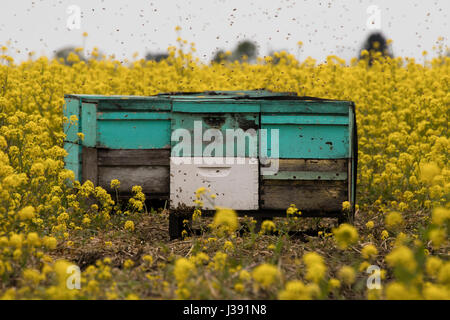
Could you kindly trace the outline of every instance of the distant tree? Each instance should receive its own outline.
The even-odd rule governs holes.
[[[373,55],[378,52],[380,52],[382,56],[387,57],[393,57],[392,52],[391,54],[390,48],[387,41],[385,37],[382,33],[378,32],[376,32],[369,35],[364,44],[362,49],[368,51],[369,53],[369,65],[372,65],[373,61]],[[360,52],[360,56],[359,59],[363,58]]]
[[[271,63],[274,65],[279,64],[281,59],[280,56],[283,52],[286,53],[289,51],[284,49],[282,50],[271,50],[269,53],[269,57],[273,58]]]
[[[216,52],[212,59],[212,62],[220,63],[226,61],[237,61],[242,62],[246,61],[250,63],[255,62],[257,55],[257,47],[256,43],[249,40],[243,40],[237,44],[236,48],[232,51],[231,55],[228,55],[221,49]]]
[[[212,62],[217,63],[221,63],[226,60],[226,58],[225,51],[221,50],[218,50],[214,55],[212,59]]]
[[[57,60],[61,61],[61,58],[63,63],[70,66],[75,62],[72,61],[68,61],[71,59],[68,59],[69,55],[72,53],[78,56],[79,60],[84,61],[86,61],[86,57],[85,59],[83,52],[78,50],[73,46],[69,46],[64,48],[63,48],[56,51],[54,56]]]
[[[257,44],[249,40],[245,40],[243,41],[238,43],[237,47],[234,50],[231,56],[231,60],[235,61],[236,60],[240,61],[240,62],[244,61],[244,57],[249,62],[254,62],[256,58],[257,54]]]
[[[152,61],[154,61],[159,62],[168,58],[169,57],[168,53],[152,53],[150,52],[145,55],[145,60]]]

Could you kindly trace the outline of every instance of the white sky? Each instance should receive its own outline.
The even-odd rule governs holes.
[[[0,0],[0,45],[10,40],[13,48],[22,52],[12,54],[16,60],[24,59],[28,51],[35,51],[37,55],[53,56],[54,51],[68,45],[82,46],[83,42],[82,32],[90,34],[86,40],[86,50],[96,46],[104,53],[116,55],[118,59],[131,58],[135,51],[142,57],[149,51],[156,52],[165,51],[168,46],[175,44],[177,36],[174,26],[181,25],[181,38],[196,43],[197,55],[204,61],[208,61],[218,48],[233,49],[237,42],[243,39],[251,39],[259,44],[259,55],[266,55],[272,50],[287,50],[303,59],[309,56],[321,61],[329,54],[335,54],[346,59],[356,56],[364,40],[370,32],[366,26],[369,15],[366,10],[371,4],[380,8],[381,31],[394,41],[392,46],[394,55],[414,57],[422,62],[421,52],[426,49],[430,54],[439,36],[444,37],[443,45],[447,45],[450,34],[449,20],[450,0],[379,0],[375,1],[355,0],[351,1],[315,0],[284,1],[266,0],[127,0]],[[71,4],[81,7],[81,29],[69,30],[66,25],[69,15],[66,11]],[[304,44],[302,50],[298,53],[297,43],[300,39]]]

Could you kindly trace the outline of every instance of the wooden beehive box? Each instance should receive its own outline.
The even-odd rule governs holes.
[[[74,171],[76,179],[82,182],[88,180],[111,191],[110,184],[111,179],[117,179],[121,182],[120,193],[130,192],[133,185],[139,185],[143,187],[143,191],[149,198],[168,199],[169,191],[170,133],[171,104],[169,100],[157,97],[138,97],[73,95],[65,95],[66,104],[64,110],[64,114],[68,119],[72,115],[76,115],[79,120],[75,125],[65,124],[66,140],[64,146],[69,155],[65,158],[66,168]],[[81,142],[77,136],[77,132],[82,132],[85,136]]]
[[[170,93],[147,97],[121,96],[66,95],[64,113],[67,118],[75,114],[79,120],[74,126],[66,124],[64,129],[67,135],[65,145],[68,155],[65,160],[67,168],[73,170],[77,179],[82,182],[88,180],[109,190],[111,179],[120,179],[122,190],[131,190],[132,185],[141,185],[147,198],[170,199],[172,210],[181,205],[192,206],[195,192],[200,187],[205,187],[217,194],[216,204],[233,208],[242,213],[259,217],[284,216],[287,208],[293,203],[306,216],[329,217],[342,217],[342,202],[349,201],[354,209],[356,190],[357,142],[354,104],[349,101],[339,101],[297,96],[291,93],[277,93],[261,90],[249,91],[223,91],[196,93]],[[246,143],[242,150],[236,146],[227,148],[228,140],[219,141],[223,147],[221,152],[206,155],[213,158],[220,157],[242,158],[244,164],[237,167],[229,164],[207,165],[203,162],[174,166],[174,160],[186,158],[204,158],[212,140],[205,139],[205,132],[212,128],[226,138],[226,131],[240,129],[249,133],[247,139],[256,139],[256,150]],[[171,136],[180,129],[189,133],[193,138],[191,147],[179,153],[176,147],[179,140]],[[276,162],[277,171],[269,175],[266,170]],[[78,131],[84,133],[84,140],[80,141],[77,136]],[[267,146],[267,153],[260,152]],[[200,138],[195,133],[200,130]]]
[[[279,129],[279,139],[278,172],[272,175],[261,175],[260,190],[260,209],[282,209],[294,204],[307,215],[314,216],[339,215],[344,201],[355,203],[356,165],[357,150],[356,127],[354,107],[353,102],[327,100],[304,97],[302,98],[261,100],[261,127],[269,132],[274,129]],[[271,145],[269,134],[268,145]]]

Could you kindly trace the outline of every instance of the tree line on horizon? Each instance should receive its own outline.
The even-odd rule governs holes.
[[[212,58],[210,63],[220,63],[237,61],[241,63],[245,61],[251,63],[255,62],[258,54],[257,43],[251,40],[243,40],[238,43],[233,50],[227,52],[223,49],[218,49]],[[392,51],[385,36],[380,32],[376,32],[369,35],[364,42],[360,51],[366,50],[373,55],[373,53],[380,52],[382,56],[394,57]],[[76,51],[74,46],[69,46],[56,51],[54,57],[66,64],[71,65],[72,63],[67,59],[70,53],[73,52],[83,61],[87,61],[87,60],[82,51]],[[166,52],[147,52],[144,59],[148,61],[154,61],[158,62],[168,58],[169,54]],[[273,57],[273,63],[277,63],[279,59],[276,58],[273,50],[269,55]],[[368,64],[372,64],[372,59],[370,59]],[[359,59],[362,59],[361,54],[359,54]]]

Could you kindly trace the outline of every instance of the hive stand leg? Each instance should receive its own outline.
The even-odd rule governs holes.
[[[182,226],[182,221],[179,217],[175,212],[170,212],[169,215],[169,232],[170,240],[181,238]]]
[[[348,220],[347,216],[343,215],[343,216],[338,217],[338,225],[340,225],[344,223],[347,223],[348,221]]]
[[[257,233],[261,231],[261,227],[264,220],[268,220],[267,218],[261,217],[256,217],[252,218],[256,221],[254,232]]]
[[[348,223],[353,224],[354,220],[354,213],[352,212],[348,212],[350,213],[344,213],[338,217],[338,223],[339,225],[343,223]]]
[[[169,235],[171,240],[178,239],[182,237],[182,233],[185,229],[189,234],[190,232],[191,217],[189,215],[180,213],[178,212],[170,212],[169,215]],[[189,221],[187,225],[183,224],[184,219]]]

